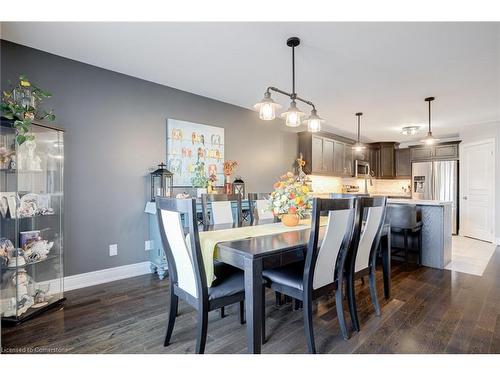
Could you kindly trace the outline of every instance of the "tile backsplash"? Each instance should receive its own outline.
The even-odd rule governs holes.
[[[355,185],[359,186],[359,191],[360,193],[364,192],[364,179],[332,177],[328,176],[310,175],[311,183],[314,194],[319,195],[331,193],[342,193],[342,185]],[[392,180],[372,179],[373,185],[371,187],[368,181],[368,191],[370,194],[374,194],[398,196],[410,196],[411,194],[410,179]]]

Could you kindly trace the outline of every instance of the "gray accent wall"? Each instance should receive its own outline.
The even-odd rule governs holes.
[[[144,206],[149,197],[149,169],[166,158],[166,119],[171,118],[216,126],[225,128],[225,158],[239,161],[240,165],[236,171],[247,182],[247,191],[268,192],[277,178],[292,167],[297,153],[297,135],[286,130],[282,121],[261,122],[255,112],[229,104],[74,61],[2,40],[1,45],[1,88],[7,88],[7,80],[16,81],[18,74],[25,74],[41,87],[52,92],[53,96],[47,103],[57,114],[56,123],[65,129],[65,275],[67,276],[145,261],[148,257],[144,249],[144,242],[148,237],[148,226]],[[118,255],[110,258],[108,245],[118,243]],[[262,93],[254,93],[257,101]]]

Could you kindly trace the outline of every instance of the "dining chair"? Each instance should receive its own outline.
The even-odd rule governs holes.
[[[303,311],[304,325],[308,351],[312,353],[316,353],[314,338],[312,310],[312,301],[316,298],[335,290],[336,307],[338,319],[342,334],[345,340],[349,338],[349,334],[347,330],[342,303],[343,299],[343,273],[346,256],[349,250],[353,232],[355,213],[354,199],[328,199],[314,198],[313,203],[311,229],[305,261],[263,271],[263,275],[267,282],[267,286],[274,290],[303,302]],[[320,216],[327,216],[328,219],[323,238],[320,245]]]
[[[386,211],[387,197],[381,196],[379,197],[360,197],[356,198],[356,214],[354,226],[353,240],[349,252],[346,270],[347,276],[347,295],[352,324],[355,331],[360,331],[359,320],[357,311],[354,280],[360,278],[368,274],[371,299],[377,316],[380,316],[380,308],[377,297],[375,275],[376,277],[376,259],[386,215]]]
[[[196,213],[196,199],[157,198],[157,211],[163,246],[166,251],[168,265],[170,285],[170,307],[168,323],[164,346],[169,346],[177,314],[179,297],[198,311],[198,322],[196,348],[196,353],[204,353],[207,333],[208,312],[239,302],[240,314],[240,323],[244,324],[244,276],[242,271],[231,266],[221,263],[214,263],[214,269],[215,279],[210,287],[208,287],[200,244]],[[186,238],[181,215],[185,215],[188,228],[189,242]]]
[[[242,211],[241,194],[202,194],[201,198],[202,200],[202,206],[203,224],[206,226],[210,225],[229,224],[234,224],[239,227],[242,223]],[[233,217],[232,203],[234,200],[237,204],[236,211],[236,217]]]
[[[250,217],[250,221],[252,224],[261,220],[271,220],[275,219],[273,212],[269,209],[269,205],[270,193],[248,193],[248,197]]]

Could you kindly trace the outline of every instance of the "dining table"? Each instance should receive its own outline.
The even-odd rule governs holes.
[[[262,316],[263,294],[262,271],[265,269],[279,267],[305,259],[310,232],[310,228],[292,230],[280,233],[246,238],[238,240],[221,242],[217,243],[214,253],[214,259],[233,266],[244,271],[245,304],[247,347],[247,353],[257,354],[261,353],[262,343]],[[390,298],[391,247],[390,230],[390,224],[385,224],[382,232],[380,249],[381,253],[384,285],[384,294],[386,299]],[[320,242],[324,235],[325,227],[320,227]],[[210,227],[204,230],[218,230],[218,225]],[[268,220],[262,223],[269,223]]]

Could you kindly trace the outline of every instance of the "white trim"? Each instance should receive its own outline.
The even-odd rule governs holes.
[[[142,275],[152,273],[150,260],[143,262],[105,269],[74,275],[64,277],[64,292],[68,291],[105,283]],[[50,283],[51,287],[50,290],[50,294],[59,292],[60,279],[46,281],[40,282],[40,284],[45,284]]]
[[[496,245],[499,245],[500,247],[500,237],[497,237],[496,240]]]

